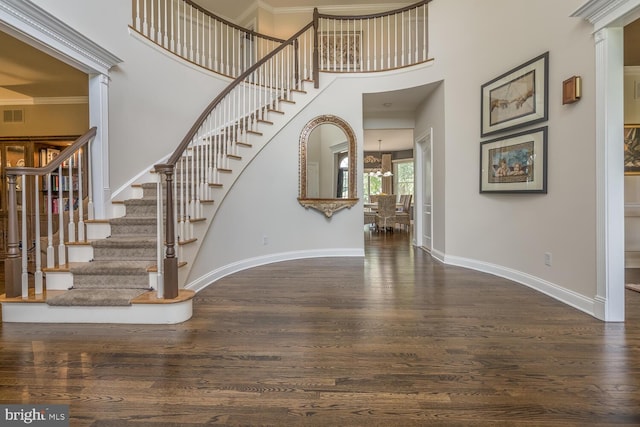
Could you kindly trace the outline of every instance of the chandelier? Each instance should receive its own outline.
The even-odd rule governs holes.
[[[380,166],[376,169],[369,172],[369,176],[386,177],[390,177],[394,174],[390,171],[382,172],[382,162],[381,143],[381,139],[378,140],[379,144],[379,152]]]

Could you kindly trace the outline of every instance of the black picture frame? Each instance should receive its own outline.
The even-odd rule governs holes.
[[[538,56],[489,81],[481,86],[481,137],[542,122],[548,120],[548,85],[549,51]]]
[[[480,193],[547,193],[547,152],[548,126],[542,127],[482,142],[480,148]]]

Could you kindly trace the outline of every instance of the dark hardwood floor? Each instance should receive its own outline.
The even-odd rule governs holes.
[[[0,403],[70,404],[71,426],[136,426],[143,427],[220,425],[233,426],[470,426],[531,426],[640,425],[640,294],[627,290],[627,323],[604,323],[528,288],[497,277],[440,264],[422,251],[411,247],[406,233],[381,234],[365,232],[367,257],[298,260],[259,267],[224,278],[195,296],[193,318],[184,324],[163,326],[2,324],[0,332]]]

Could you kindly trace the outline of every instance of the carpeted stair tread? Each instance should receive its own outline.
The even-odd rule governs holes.
[[[127,306],[131,305],[131,300],[150,290],[147,289],[73,289],[52,297],[48,297],[46,301],[48,305],[57,306]]]

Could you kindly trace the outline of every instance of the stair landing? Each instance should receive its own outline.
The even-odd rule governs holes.
[[[192,314],[192,303],[195,292],[191,290],[181,289],[175,299],[158,299],[155,291],[149,291],[132,300],[130,306],[51,306],[46,303],[47,295],[53,295],[65,292],[61,290],[49,290],[37,295],[30,288],[28,297],[7,298],[5,294],[0,295],[0,302],[2,306],[2,322],[7,323],[109,323],[134,324],[175,324],[183,322],[191,318]]]

